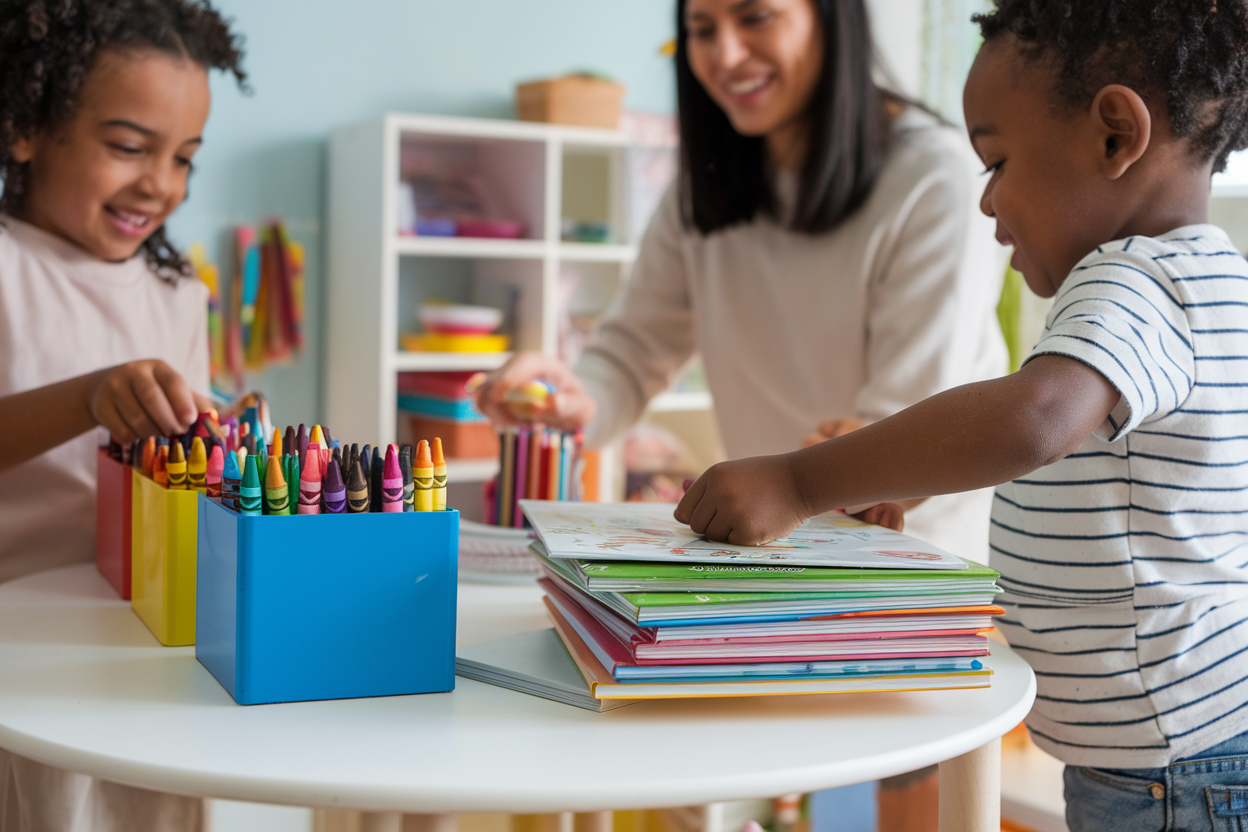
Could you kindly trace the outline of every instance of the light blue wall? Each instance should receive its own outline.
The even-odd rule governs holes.
[[[188,200],[170,222],[171,236],[180,246],[202,240],[221,270],[228,271],[232,255],[227,241],[230,228],[274,214],[283,216],[308,253],[308,346],[298,363],[249,381],[271,398],[276,421],[310,422],[323,412],[320,389],[327,134],[333,127],[377,116],[386,110],[491,117],[511,117],[513,85],[518,81],[592,68],[628,84],[627,107],[669,114],[675,105],[670,60],[659,56],[658,47],[674,33],[673,0],[257,0],[218,0],[217,5],[246,37],[246,67],[255,94],[244,97],[226,77],[213,78],[214,102]]]

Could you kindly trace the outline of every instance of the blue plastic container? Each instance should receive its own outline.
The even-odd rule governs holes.
[[[329,516],[243,516],[202,496],[199,501],[197,567],[196,656],[239,704],[252,704],[440,692],[454,689],[458,511],[348,514]]]

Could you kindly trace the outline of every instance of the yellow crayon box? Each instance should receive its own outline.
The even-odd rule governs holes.
[[[131,603],[134,611],[161,643],[167,646],[182,646],[195,644],[196,608],[196,554],[198,513],[198,490],[172,490],[162,487],[136,469],[132,469],[131,522]]]

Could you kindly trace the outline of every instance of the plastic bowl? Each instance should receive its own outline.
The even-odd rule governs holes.
[[[418,315],[421,323],[428,332],[451,334],[490,334],[499,327],[503,320],[503,312],[497,308],[469,305],[447,304],[425,304],[420,306]]]

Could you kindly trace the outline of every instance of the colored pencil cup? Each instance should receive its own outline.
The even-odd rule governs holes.
[[[162,487],[136,469],[131,469],[132,481],[131,504],[132,528],[131,604],[133,609],[161,643],[167,646],[193,645],[195,639],[197,502],[199,494],[196,490],[170,490]]]
[[[131,600],[131,546],[132,518],[131,514],[132,468],[111,458],[106,449],[100,448],[97,461],[96,548],[96,568],[123,600]]]
[[[459,511],[289,516],[243,516],[204,497],[199,504],[196,656],[240,705],[452,691],[453,687]]]

